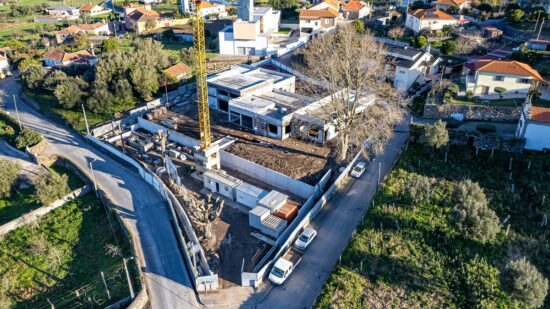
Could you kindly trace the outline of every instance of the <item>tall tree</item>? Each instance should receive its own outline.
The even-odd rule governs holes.
[[[335,136],[337,160],[342,161],[347,160],[350,145],[363,150],[365,142],[368,138],[373,151],[378,154],[383,150],[383,146],[393,135],[393,127],[402,117],[404,100],[400,92],[392,87],[387,81],[389,76],[385,69],[386,61],[384,47],[376,41],[371,33],[361,35],[344,26],[335,32],[313,41],[305,51],[302,71],[312,79],[308,81],[308,90],[314,96],[323,98],[328,90],[329,98],[321,106],[320,117],[332,119],[339,135]],[[376,102],[372,104],[366,100],[367,95],[376,95]]]
[[[433,125],[427,126],[425,132],[426,140],[428,145],[436,149],[438,149],[448,144],[449,140],[449,135],[446,126],[445,122],[439,120]]]
[[[86,83],[79,77],[70,77],[66,82],[58,85],[55,89],[54,94],[60,103],[63,107],[68,108],[72,108],[82,103],[84,98],[85,93],[83,90]]]

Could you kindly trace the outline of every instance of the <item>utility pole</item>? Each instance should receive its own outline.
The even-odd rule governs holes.
[[[540,37],[540,36],[545,20],[545,19],[544,17],[541,23],[541,27],[540,25],[539,31],[537,37],[537,41]]]
[[[15,95],[13,95],[13,99],[14,105],[16,112],[16,116],[18,121],[19,127],[21,131],[23,130],[19,115]]]
[[[82,109],[85,122],[87,133],[89,136],[90,134],[90,132],[88,123],[86,114],[84,105],[82,103]]]
[[[105,278],[104,274],[102,271],[100,272],[103,283],[109,300],[111,299],[110,291],[109,291]]]
[[[125,271],[127,279],[129,289],[131,297],[131,299],[134,299],[135,297],[134,289],[133,288],[130,277],[129,272],[127,267],[126,258],[123,258],[123,264]]]
[[[538,12],[536,23],[533,31],[536,31],[540,17],[541,11],[539,11],[539,14]]]

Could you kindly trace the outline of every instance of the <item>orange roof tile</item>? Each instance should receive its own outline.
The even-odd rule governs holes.
[[[453,6],[459,6],[468,1],[466,0],[439,0],[433,3],[434,4],[446,5]]]
[[[358,11],[365,7],[367,5],[358,0],[350,0],[348,3],[343,6],[344,11],[345,10],[354,11]]]
[[[83,12],[89,12],[98,5],[95,4],[93,3],[87,3],[83,4],[80,8],[80,11]]]
[[[164,73],[171,77],[175,79],[177,79],[182,75],[189,75],[192,71],[192,69],[187,65],[183,63],[177,63],[177,64],[164,70]]]
[[[485,60],[481,60],[475,63],[475,69],[482,72],[486,72],[506,74],[512,75],[527,76],[532,76],[534,79],[543,81],[544,80],[538,71],[537,71],[527,64],[516,61]]]
[[[327,18],[335,18],[338,16],[338,12],[331,8],[327,8],[329,9],[321,10],[313,10],[309,9],[300,11],[300,19],[318,19],[322,17]]]
[[[82,24],[78,26],[80,29],[88,31],[97,29],[106,25],[107,25],[107,23],[97,22],[98,23],[90,24]]]
[[[56,60],[60,62],[65,62],[77,60],[79,59],[93,57],[93,56],[89,51],[85,50],[83,50],[71,53],[68,53],[56,50],[52,50],[47,52],[43,55],[44,58],[48,58]]]
[[[541,122],[550,123],[550,108],[532,106],[531,109],[531,120],[537,121]]]
[[[55,32],[55,34],[65,34],[67,35],[74,34],[81,31],[81,28],[77,25],[72,25],[68,27]]]
[[[142,8],[137,8],[131,12],[126,16],[129,16],[127,17],[136,21],[144,21],[150,19],[156,19],[160,17],[159,13],[155,11],[149,10]]]
[[[222,6],[219,4],[213,4],[208,2],[202,1],[199,6],[200,6],[201,9],[208,8],[216,7],[217,6]]]
[[[457,20],[454,17],[438,9],[418,9],[414,11],[413,10],[412,15],[415,17],[421,20]]]

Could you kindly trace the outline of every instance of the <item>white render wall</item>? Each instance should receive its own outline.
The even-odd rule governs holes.
[[[532,77],[524,76],[510,75],[506,75],[494,73],[484,72],[477,72],[476,81],[475,83],[467,83],[467,90],[471,90],[476,95],[482,95],[482,86],[486,86],[489,87],[489,95],[498,94],[494,91],[495,87],[502,87],[506,89],[508,94],[525,94],[526,97],[531,87],[531,84],[518,83],[518,78],[525,78],[532,79]],[[494,80],[494,76],[504,76],[504,81],[498,81]]]
[[[269,46],[268,41],[268,37],[257,36],[255,40],[234,40],[233,32],[229,32],[219,31],[219,44],[220,54],[229,55],[264,55],[270,52],[276,51],[276,49]]]
[[[410,14],[407,14],[406,23],[406,27],[412,30],[417,33],[424,29],[427,29],[433,31],[442,30],[445,25],[450,25],[454,26],[459,22],[456,20],[421,20],[417,18]]]
[[[300,29],[300,30],[304,28],[310,28],[314,30],[312,31],[319,30],[321,27],[321,20],[306,20],[300,19],[299,25]]]
[[[550,149],[550,124],[537,123],[529,121],[525,130],[524,137],[526,140],[525,149],[532,150],[542,151],[544,149]]]

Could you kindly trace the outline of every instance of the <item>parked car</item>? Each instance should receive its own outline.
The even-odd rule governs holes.
[[[366,163],[364,162],[359,162],[359,163],[355,165],[355,166],[350,173],[352,177],[358,178],[362,177],[361,176],[364,172],[366,168]]]
[[[317,234],[316,230],[310,227],[309,227],[305,229],[304,229],[300,235],[299,235],[294,244],[297,248],[301,250],[305,250],[313,240],[316,236]]]
[[[277,260],[274,265],[269,275],[269,279],[273,284],[278,285],[283,284],[293,271],[300,262],[303,256],[303,252],[297,249],[290,247],[284,254],[284,255]]]

